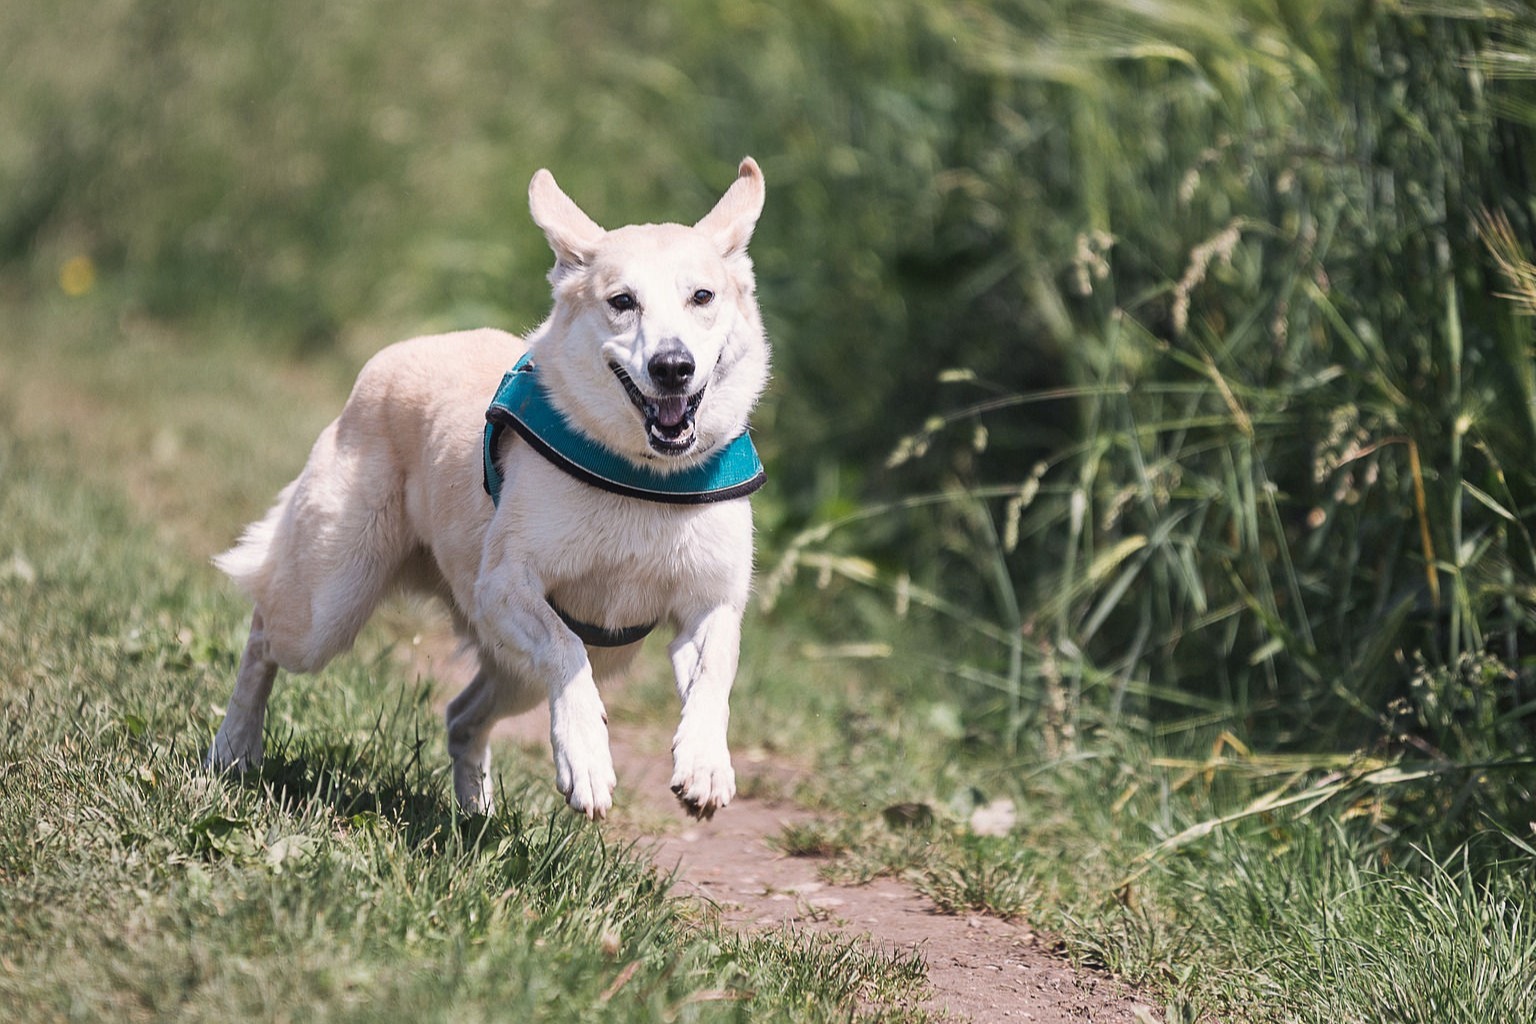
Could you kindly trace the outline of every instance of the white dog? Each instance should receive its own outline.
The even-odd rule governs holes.
[[[750,493],[764,478],[747,433],[748,417],[768,379],[768,353],[747,246],[765,199],[761,170],[749,157],[716,207],[695,225],[637,225],[606,232],[582,212],[542,169],[530,183],[530,210],[554,251],[552,314],[526,341],[490,328],[411,340],[383,349],[364,367],[340,416],[320,435],[302,472],[233,549],[214,560],[255,602],[251,631],[225,718],[206,759],[211,768],[245,770],[260,763],[265,706],[278,668],[313,673],[350,645],[384,594],[402,586],[443,596],[461,637],[479,651],[479,674],[447,707],[447,728],[457,800],[468,813],[491,810],[488,734],[496,721],[548,700],[557,785],[573,809],[595,819],[609,811],[616,781],[597,681],[627,666],[649,628],[666,621],[678,630],[670,651],[682,707],[673,747],[672,789],[691,813],[706,817],[732,800],[736,784],[727,744],[728,707],[752,565]]]

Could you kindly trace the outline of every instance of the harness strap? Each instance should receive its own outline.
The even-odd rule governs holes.
[[[505,375],[487,411],[483,443],[484,487],[495,503],[499,501],[503,477],[496,457],[503,432],[510,427],[552,465],[590,486],[629,497],[666,504],[703,504],[730,500],[752,494],[766,483],[766,472],[748,434],[743,433],[698,464],[669,474],[634,462],[603,447],[572,427],[553,405],[537,377],[535,365],[526,353]]]
[[[626,646],[641,641],[657,627],[657,622],[618,629],[608,629],[578,620],[569,615],[551,601],[550,606],[562,621],[584,644],[594,647],[613,648]]]

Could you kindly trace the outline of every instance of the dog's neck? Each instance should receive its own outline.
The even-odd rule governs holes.
[[[622,458],[574,428],[553,403],[550,389],[540,379],[536,362],[528,353],[506,374],[486,414],[487,424],[483,439],[484,487],[496,505],[500,503],[504,480],[500,463],[503,435],[509,427],[538,454],[569,475],[593,487],[627,497],[664,504],[707,504],[743,498],[761,488],[767,477],[749,436],[744,432],[687,469],[664,474]]]

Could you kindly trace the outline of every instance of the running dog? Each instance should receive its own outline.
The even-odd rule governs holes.
[[[716,206],[694,225],[646,224],[603,230],[541,169],[530,182],[530,210],[554,252],[552,313],[524,340],[492,328],[413,339],[387,347],[365,364],[339,417],[320,434],[300,475],[216,563],[254,603],[251,629],[227,712],[205,760],[210,769],[246,771],[261,762],[265,710],[277,671],[316,672],[351,645],[383,596],[400,587],[443,597],[460,638],[479,655],[478,673],[447,707],[447,734],[457,800],[469,814],[492,810],[489,737],[494,722],[548,701],[556,784],[572,809],[593,819],[607,814],[616,782],[598,682],[628,666],[651,628],[664,624],[677,630],[669,649],[682,707],[673,749],[672,790],[690,813],[708,818],[735,796],[735,779],[727,743],[728,708],[752,566],[751,494],[765,479],[746,427],[768,377],[769,356],[747,247],[765,201],[762,172],[749,156]]]

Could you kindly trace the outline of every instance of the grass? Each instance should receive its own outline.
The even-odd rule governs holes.
[[[1030,382],[982,343],[931,380],[940,393],[910,413],[886,463],[888,499],[833,509],[791,537],[768,574],[770,586],[818,580],[844,600],[886,604],[886,624],[837,629],[842,645],[896,638],[886,678],[926,672],[938,680],[919,692],[951,716],[877,700],[872,734],[860,736],[827,772],[890,805],[926,805],[936,824],[919,842],[864,812],[839,828],[839,876],[904,873],[953,906],[1024,907],[1092,960],[1167,989],[1171,1017],[1273,1020],[1482,1019],[1486,1005],[1526,1020],[1533,779],[1530,414],[1529,254],[1503,217],[1527,226],[1532,182],[1522,159],[1535,138],[1526,80],[1511,75],[1536,38],[1522,5],[1313,8],[1233,3],[1204,25],[1180,21],[1192,8],[1104,4],[1074,20],[1033,4],[974,12],[972,58],[994,62],[1016,90],[997,118],[1022,110],[1050,127],[1025,141],[1033,189],[994,198],[1009,212],[1050,195],[1063,204],[1041,217],[1080,225],[1078,256],[1025,228],[1003,233],[1021,264],[1054,253],[1021,317],[1042,319],[1062,346],[1062,381]],[[1021,809],[1012,842],[994,843],[967,830],[969,808],[1006,795]],[[1463,969],[1398,979],[1407,959],[1431,949]],[[1356,19],[1332,40],[1318,27],[1347,11]],[[863,776],[863,760],[902,762]]]
[[[340,402],[325,370],[288,364],[278,377],[301,384],[272,406],[274,433],[256,441],[236,425],[258,422],[270,383],[225,389],[216,412],[195,397],[203,373],[242,377],[216,345],[190,361],[185,378],[172,379],[143,338],[129,351],[103,352],[89,313],[74,321],[68,309],[47,315],[52,344],[46,356],[5,338],[8,374],[0,404],[0,655],[4,743],[0,745],[0,1000],[29,1019],[223,1019],[299,1012],[311,1020],[411,1019],[650,1020],[845,1019],[867,1000],[872,1018],[921,1020],[919,1012],[891,1009],[921,988],[921,964],[793,933],[734,935],[667,896],[668,881],[630,848],[568,815],[549,784],[548,767],[509,750],[500,763],[505,810],[490,818],[461,818],[452,802],[440,724],[427,687],[410,682],[379,636],[319,677],[286,679],[274,698],[261,776],[241,783],[204,774],[197,762],[217,723],[241,647],[245,610],[194,550],[248,499],[205,480],[210,464],[235,458],[259,481],[298,457],[309,401]],[[162,429],[196,440],[188,458],[159,468],[143,465],[141,441]],[[39,407],[95,408],[105,432],[45,418]]]
[[[903,874],[955,910],[1020,914],[1061,934],[1066,951],[1153,986],[1172,1020],[1528,1020],[1536,661],[1531,282],[1536,26],[1527,3],[1187,2],[780,4],[682,2],[612,15],[586,3],[505,6],[462,0],[429,12],[387,1],[323,16],[278,2],[211,33],[193,4],[71,4],[6,10],[0,52],[17,85],[0,96],[0,287],[4,287],[8,516],[0,545],[11,722],[29,700],[54,731],[27,752],[40,777],[93,750],[126,779],[56,777],[85,790],[66,830],[30,796],[6,849],[38,879],[73,831],[136,851],[93,815],[107,792],[183,793],[159,832],[201,870],[232,873],[221,907],[260,907],[320,850],[396,814],[409,880],[433,875],[425,856],[480,864],[488,845],[443,816],[423,709],[374,642],[319,687],[285,687],[267,789],[194,795],[195,777],[139,747],[172,736],[185,760],[216,717],[194,676],[226,678],[240,617],[199,565],[292,474],[360,359],[409,325],[527,324],[544,309],[546,250],[522,210],[521,183],[543,162],[604,222],[701,211],[742,151],[763,158],[773,198],[753,246],[782,382],[757,419],[776,486],[760,498],[768,607],[749,630],[735,706],[736,745],[807,769],[801,794],[826,820],[782,837],[786,851],[832,853],[837,878]],[[639,934],[682,936],[677,969],[637,967],[620,992],[740,993],[688,926],[638,923]],[[500,823],[494,842],[612,852],[549,819],[530,781],[528,816]],[[95,917],[68,942],[122,934],[140,890],[160,900],[173,878],[140,865],[104,889],[126,912]],[[165,947],[100,990],[140,993],[191,955]],[[975,809],[1007,799],[1018,813],[1007,836],[975,834]],[[362,916],[356,934],[320,915],[328,940],[365,949],[383,938]],[[627,714],[666,704],[660,676],[625,694]],[[742,999],[700,998],[687,1013],[745,1013]],[[83,512],[23,515],[32,493]],[[818,957],[789,943],[736,959]],[[521,881],[536,906],[548,879]]]
[[[1530,1001],[1536,942],[1531,930],[1530,842],[1493,830],[1471,845],[1443,851],[1401,849],[1393,844],[1382,802],[1391,800],[1391,786],[1360,786],[1317,806],[1321,771],[1307,757],[1291,762],[1283,777],[1308,777],[1304,800],[1246,814],[1256,799],[1275,790],[1275,766],[1241,765],[1239,755],[1170,757],[1170,744],[1101,733],[1054,760],[1033,749],[1014,761],[974,747],[968,752],[923,731],[923,717],[875,698],[882,727],[862,737],[857,747],[824,747],[822,773],[801,796],[823,810],[819,821],[784,832],[782,850],[832,857],[822,870],[828,880],[855,884],[879,876],[904,878],[950,912],[1017,917],[1059,940],[1062,953],[1080,964],[1107,970],[1159,995],[1165,1020],[1265,1022],[1525,1021],[1536,1019]],[[974,808],[1004,796],[1018,807],[1018,822],[1005,836],[979,835],[971,825]],[[881,814],[898,804],[925,806],[932,817]]]
[[[442,1015],[450,1005],[492,1018],[511,1008],[535,1019],[843,1019],[860,1000],[894,1006],[918,985],[918,966],[787,933],[738,938],[684,913],[642,863],[559,810],[542,763],[503,757],[504,810],[491,820],[458,818],[447,792],[440,728],[426,691],[405,681],[381,636],[316,679],[286,679],[270,716],[271,755],[257,783],[236,786],[196,770],[239,652],[245,610],[203,565],[204,544],[230,535],[299,462],[311,426],[339,403],[347,368],[289,360],[248,375],[248,348],[213,341],[192,357],[147,329],[122,339],[103,299],[15,309],[3,402],[6,427],[0,519],[0,663],[7,665],[0,865],[6,884],[3,995],[42,1018],[210,1016],[303,1004],[316,1019]],[[834,854],[827,874],[845,882],[900,874],[952,911],[1020,916],[1061,936],[1064,953],[1160,992],[1167,1020],[1482,1020],[1480,1006],[1508,1006],[1518,1021],[1536,964],[1519,865],[1531,852],[1515,834],[1452,854],[1402,857],[1384,827],[1401,792],[1368,777],[1391,762],[1257,753],[1210,725],[1162,734],[1040,712],[1015,753],[988,738],[996,716],[969,700],[957,639],[921,616],[896,619],[899,594],[872,589],[858,561],[841,560],[825,582],[793,583],[747,633],[734,742],[812,769],[800,794],[825,820],[782,838],[787,852]],[[1480,737],[1484,668],[1451,678],[1425,673],[1443,744]],[[969,825],[976,807],[1011,799],[1019,819],[1006,836],[976,836]],[[626,713],[669,705],[661,674],[625,693]],[[186,459],[144,460],[163,430],[187,439]],[[248,479],[208,486],[211,468],[236,460]],[[230,383],[217,407],[196,400],[205,382]],[[909,581],[909,607],[943,607]],[[93,407],[100,431],[60,413]],[[1409,972],[1416,958],[1433,956],[1445,970]],[[26,335],[49,337],[47,351],[18,342]]]

